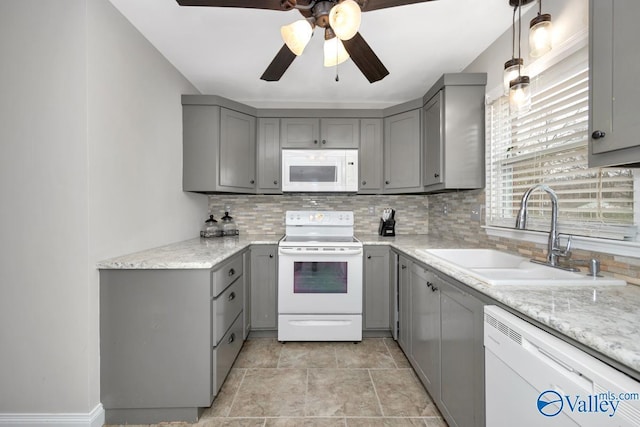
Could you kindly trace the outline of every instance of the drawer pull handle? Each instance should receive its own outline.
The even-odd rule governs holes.
[[[232,301],[234,300],[236,296],[235,292],[231,292],[229,296],[228,297],[228,301]]]
[[[234,342],[235,340],[235,333],[232,333],[229,337],[227,343],[230,344]]]
[[[401,268],[402,270],[403,268],[403,270],[407,268],[407,266],[406,265],[402,265]]]
[[[235,274],[235,270],[232,268],[231,268],[228,273],[228,277],[229,275],[230,277],[234,275]]]

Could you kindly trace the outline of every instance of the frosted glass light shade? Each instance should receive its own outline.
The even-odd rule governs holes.
[[[342,40],[348,40],[354,37],[359,28],[361,20],[361,10],[359,5],[353,0],[344,0],[331,8],[329,15],[329,22],[337,37]]]
[[[510,82],[516,78],[521,74],[523,66],[523,58],[513,58],[505,63],[504,66],[503,80],[504,94],[508,94],[510,86]]]
[[[313,28],[310,22],[304,19],[293,22],[294,23],[281,27],[281,35],[288,48],[296,55],[301,55],[309,41],[313,32]]]
[[[329,67],[334,66],[343,62],[349,59],[349,54],[345,49],[341,41],[336,37],[329,39],[324,41],[324,66]]]
[[[552,29],[551,14],[540,14],[531,20],[530,25],[529,39],[530,53],[531,57],[540,57],[552,49]]]
[[[528,111],[531,107],[531,93],[530,78],[527,76],[520,76],[510,82],[509,99],[510,114],[519,114]]]

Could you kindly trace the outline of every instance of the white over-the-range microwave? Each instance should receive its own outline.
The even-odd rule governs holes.
[[[282,149],[282,192],[358,192],[358,149]]]

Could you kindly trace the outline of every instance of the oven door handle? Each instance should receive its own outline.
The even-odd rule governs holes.
[[[293,248],[279,248],[279,254],[288,255],[321,255],[358,255],[363,253],[363,248],[350,248],[342,250],[323,250],[320,248],[317,250],[300,250]]]

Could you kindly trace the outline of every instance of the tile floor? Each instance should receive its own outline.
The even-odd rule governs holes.
[[[248,427],[352,427],[405,426],[447,427],[431,399],[418,380],[403,353],[392,339],[384,338],[365,339],[358,345],[350,342],[340,343],[298,342],[280,343],[274,338],[255,338],[247,340],[218,396],[196,424],[164,423],[160,426],[199,427],[229,426]]]

